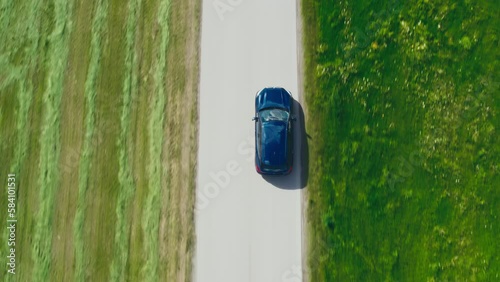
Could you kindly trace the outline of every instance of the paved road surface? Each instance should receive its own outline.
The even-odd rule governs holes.
[[[199,153],[198,162],[196,222],[196,244],[194,280],[199,282],[298,281],[301,262],[301,192],[299,154],[295,154],[294,172],[288,177],[263,178],[255,172],[253,159],[254,153],[254,123],[250,120],[254,114],[254,97],[257,90],[267,86],[281,86],[292,92],[294,98],[298,101],[296,22],[296,2],[291,0],[203,0],[201,58]]]

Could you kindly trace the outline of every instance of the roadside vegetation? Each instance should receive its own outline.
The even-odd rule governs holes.
[[[500,279],[500,220],[500,142],[500,28],[500,3],[496,1],[361,1],[302,0],[304,39],[306,116],[311,160],[307,193],[308,245],[307,273],[310,281],[491,281]]]
[[[5,42],[0,45],[0,172],[2,179],[15,172],[17,187],[16,275],[9,275],[5,266],[0,272],[0,281],[190,281],[194,235],[194,203],[197,143],[198,80],[200,1],[160,0],[149,1],[133,0],[52,1],[7,1],[1,3],[0,34]],[[2,228],[0,249],[7,254],[7,228]],[[7,209],[7,197],[0,197],[0,207]],[[6,256],[1,256],[0,263],[6,266]]]

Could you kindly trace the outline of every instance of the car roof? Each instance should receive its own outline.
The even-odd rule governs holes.
[[[263,166],[280,167],[286,165],[287,159],[287,126],[285,122],[281,121],[269,121],[267,122],[263,122],[261,126],[262,127],[261,144],[261,162]]]

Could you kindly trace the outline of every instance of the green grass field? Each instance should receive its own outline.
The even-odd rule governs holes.
[[[311,281],[496,281],[500,279],[500,157],[500,16],[500,2],[496,1],[364,1],[350,1],[302,0],[302,15],[304,23],[305,83],[310,155],[310,171],[308,189],[308,274]]]
[[[1,281],[191,281],[194,221],[193,217],[197,143],[197,113],[200,1],[163,0],[145,1],[140,0],[44,1],[35,0],[19,1],[4,0],[0,4],[0,33],[3,42],[0,47],[0,177],[5,185],[8,173],[15,173],[17,178],[16,275],[9,275],[5,266],[0,272]],[[7,231],[2,227],[0,250],[7,255]],[[7,197],[1,196],[0,205],[7,212]],[[4,267],[8,259],[2,254],[0,262]]]

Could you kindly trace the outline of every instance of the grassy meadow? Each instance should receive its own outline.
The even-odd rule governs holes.
[[[16,275],[9,275],[6,266],[0,270],[0,281],[190,281],[194,238],[194,200],[197,144],[198,80],[200,1],[160,0],[147,1],[139,0],[44,1],[36,0],[19,1],[5,0],[0,3],[0,146],[0,178],[6,187],[7,174],[15,172],[17,179]],[[2,227],[0,248],[2,254],[7,253],[7,229]],[[0,207],[7,213],[7,188],[0,198]],[[0,263],[5,266],[8,258],[2,255]]]
[[[500,127],[500,2],[488,0],[472,1],[427,0],[349,1],[301,0],[304,35],[306,113],[311,161],[307,193],[308,281],[498,281],[500,277]]]

